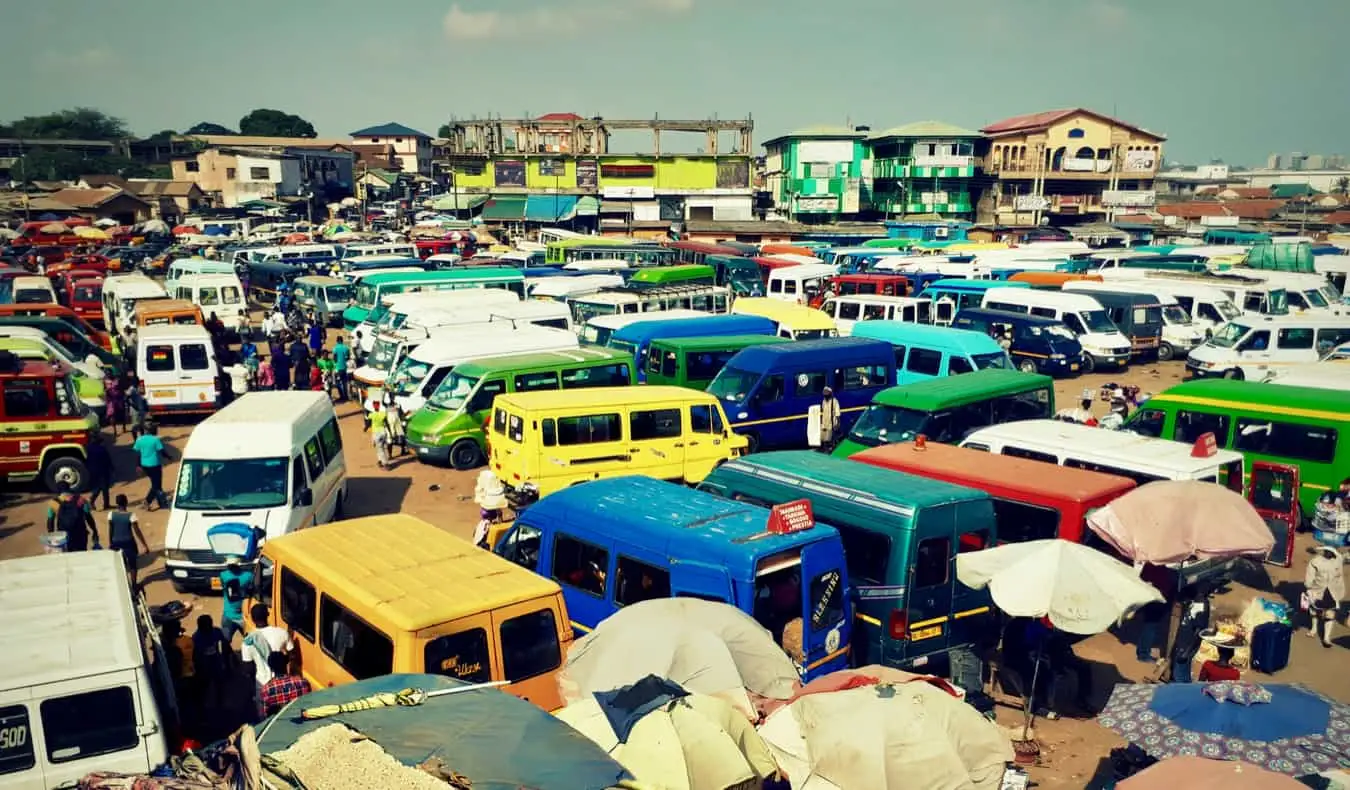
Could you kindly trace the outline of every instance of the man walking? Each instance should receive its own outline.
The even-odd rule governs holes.
[[[243,570],[238,558],[230,558],[226,567],[219,575],[223,599],[221,629],[227,644],[232,644],[234,632],[243,634],[245,630],[243,620],[243,602],[250,596],[254,582],[254,573],[250,570]]]
[[[57,500],[49,506],[47,516],[47,532],[52,533],[59,529],[66,534],[65,550],[69,552],[84,551],[89,548],[89,537],[92,536],[94,549],[100,548],[100,543],[97,528],[88,504],[85,500],[68,489],[64,489],[58,496]]]
[[[145,432],[133,443],[132,448],[138,455],[140,467],[149,481],[150,486],[143,506],[149,510],[152,502],[161,510],[169,506],[168,496],[163,489],[163,462],[166,455],[165,446],[158,436],[158,426],[151,421],[145,428]]]
[[[110,495],[110,489],[112,481],[113,467],[112,459],[101,433],[96,433],[92,439],[87,450],[86,465],[90,475],[90,491],[89,495],[91,506],[95,506],[101,494],[102,500],[102,510],[111,510]]]
[[[260,699],[263,717],[274,715],[294,700],[312,691],[310,684],[304,678],[293,672],[287,654],[274,652],[269,655],[267,661],[273,676],[260,688]]]
[[[343,337],[339,335],[332,351],[335,381],[337,385],[339,403],[348,401],[349,381],[347,370],[352,350],[346,345]]]
[[[820,431],[820,451],[829,454],[832,450],[840,425],[840,409],[838,401],[834,397],[831,387],[825,387],[822,392],[823,398],[820,409],[820,418],[821,422]]]

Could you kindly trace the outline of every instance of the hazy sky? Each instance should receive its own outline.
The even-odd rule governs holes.
[[[1350,153],[1350,68],[1344,36],[1350,25],[1350,0],[747,0],[243,0],[223,2],[46,0],[8,3],[0,13],[0,117],[10,119],[81,104],[122,117],[141,135],[209,120],[233,127],[250,108],[269,107],[303,115],[325,136],[342,137],[362,126],[395,120],[432,133],[450,117],[556,112],[631,118],[754,117],[756,142],[810,124],[868,123],[875,129],[929,118],[976,128],[1007,116],[1062,107],[1085,106],[1168,135],[1168,160],[1262,163],[1269,152]]]

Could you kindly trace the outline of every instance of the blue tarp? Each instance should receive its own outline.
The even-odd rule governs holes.
[[[575,213],[579,197],[571,195],[529,195],[526,202],[525,220],[533,222],[554,222],[571,218]]]
[[[460,681],[436,675],[394,674],[315,691],[294,703],[283,718],[258,725],[260,751],[265,754],[285,749],[308,732],[339,721],[377,742],[388,754],[413,767],[434,755],[440,757],[449,769],[468,777],[476,790],[516,790],[522,787],[538,790],[602,790],[632,776],[590,740],[536,706],[496,689],[475,690],[429,699],[420,706],[386,708],[350,713],[309,722],[298,719],[301,709],[348,702],[374,694],[412,688],[430,691],[468,685]]]

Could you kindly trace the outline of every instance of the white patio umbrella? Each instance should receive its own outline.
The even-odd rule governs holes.
[[[92,223],[96,226],[105,227],[114,227],[120,224],[118,221],[110,218],[99,218]]]

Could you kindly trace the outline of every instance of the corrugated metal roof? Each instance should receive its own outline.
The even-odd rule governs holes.
[[[599,210],[601,214],[631,214],[633,210],[631,201],[602,200],[599,204]]]
[[[571,195],[529,195],[526,200],[524,217],[527,221],[538,222],[553,222],[570,218],[575,215],[578,197]]]
[[[396,122],[387,122],[387,123],[365,128],[351,133],[351,137],[383,137],[388,136],[415,137],[431,139],[429,135]]]
[[[954,138],[979,138],[983,136],[980,132],[967,129],[943,122],[930,120],[911,123],[889,129],[872,135],[869,139],[874,140],[895,137]]]
[[[494,196],[485,203],[481,217],[486,220],[514,220],[518,221],[524,219],[526,208],[526,196]]]

